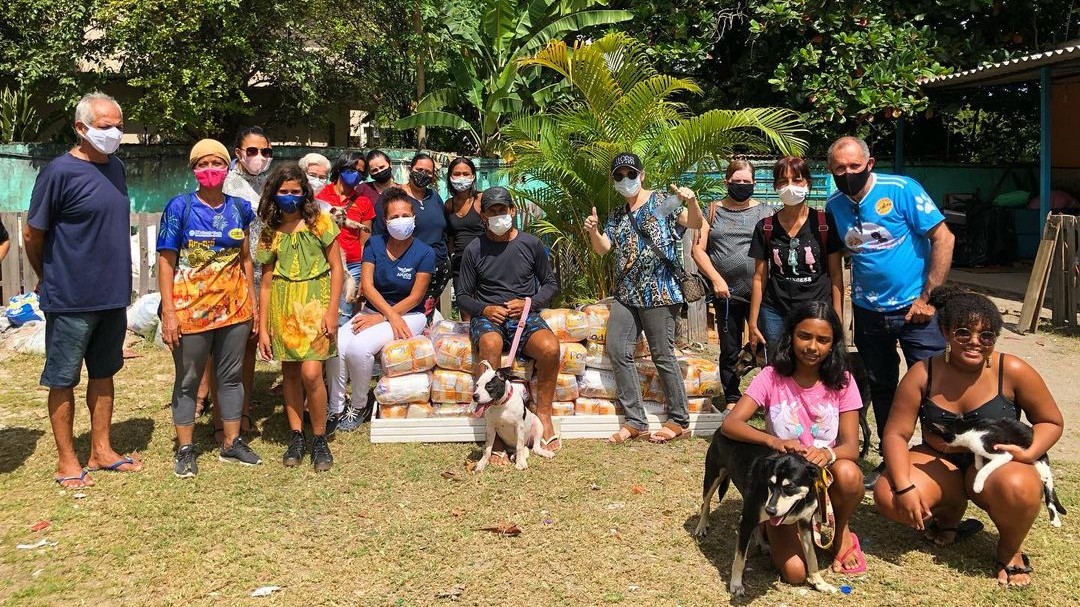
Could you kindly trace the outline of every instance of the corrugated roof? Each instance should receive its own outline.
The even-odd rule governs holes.
[[[1080,75],[1080,43],[1073,43],[1064,47],[982,66],[949,75],[932,77],[923,82],[923,86],[930,89],[963,88],[981,86],[1009,84],[1037,80],[1041,67],[1054,65],[1053,76],[1055,80],[1066,77]]]

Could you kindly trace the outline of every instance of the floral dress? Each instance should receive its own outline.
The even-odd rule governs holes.
[[[268,325],[274,358],[280,361],[326,360],[337,355],[336,344],[322,332],[322,319],[330,305],[330,268],[327,253],[339,233],[339,228],[328,213],[321,213],[313,226],[301,226],[291,234],[265,228],[256,252],[256,260],[261,264],[274,263],[268,315]]]

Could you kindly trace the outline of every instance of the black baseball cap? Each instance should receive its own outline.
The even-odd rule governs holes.
[[[613,174],[620,168],[631,168],[640,172],[644,169],[641,160],[636,154],[629,152],[624,152],[615,156],[611,165],[611,173]]]
[[[493,206],[502,205],[513,208],[514,204],[511,193],[506,188],[499,186],[488,187],[482,194],[481,199],[481,210],[486,210]]]

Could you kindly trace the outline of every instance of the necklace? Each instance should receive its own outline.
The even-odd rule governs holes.
[[[220,206],[220,210],[216,208],[200,196],[199,195],[199,200],[208,206],[214,213],[214,215],[211,220],[211,224],[214,229],[220,231],[224,230],[227,224],[227,219],[223,216],[228,204],[223,201]]]

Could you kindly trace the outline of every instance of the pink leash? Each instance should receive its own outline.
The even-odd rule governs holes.
[[[513,338],[509,353],[510,365],[512,366],[516,355],[531,306],[531,298],[527,296],[524,300],[524,306],[518,320],[518,325]]]

